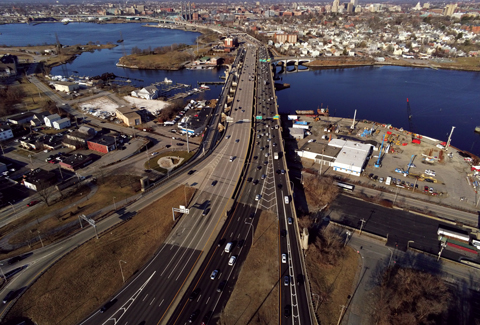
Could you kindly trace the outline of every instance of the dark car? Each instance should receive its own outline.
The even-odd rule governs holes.
[[[16,291],[14,290],[12,290],[8,292],[6,296],[5,296],[3,300],[3,304],[5,304],[12,300],[16,297]]]
[[[245,240],[243,240],[243,239],[239,241],[237,245],[239,248],[243,247]]]
[[[219,285],[217,289],[217,292],[222,292],[225,287],[227,283],[227,280],[223,280]]]
[[[196,319],[200,313],[200,310],[199,309],[195,310],[190,316],[189,319],[189,323],[193,323]]]
[[[193,291],[192,291],[191,295],[189,297],[189,301],[192,301],[197,298],[199,294],[201,291],[201,289],[199,288],[197,288]]]
[[[225,243],[226,239],[224,238],[220,240],[217,244],[218,247],[224,246],[222,245]]]
[[[254,160],[258,159],[258,156],[254,156],[254,158],[253,156]]]
[[[286,305],[284,308],[284,317],[290,317],[291,315],[291,305]]]
[[[304,280],[304,276],[302,274],[298,274],[297,277],[297,285],[299,285],[303,284]]]
[[[188,173],[188,175],[193,175],[191,174],[195,173],[195,170],[190,170]]]
[[[261,164],[260,166],[257,166],[258,171],[259,170],[263,169],[262,168]]]
[[[253,184],[256,185],[260,182],[258,181],[257,179],[253,181]]]
[[[210,312],[207,312],[204,316],[202,320],[202,324],[201,322],[202,325],[206,325],[207,323],[211,318],[213,314],[213,311],[208,311]]]
[[[284,229],[283,228],[280,232],[281,237],[286,237],[287,233],[288,232]]]
[[[215,186],[218,182],[219,181],[215,180],[212,182],[212,186]]]
[[[248,177],[250,178],[247,178],[247,182],[252,182],[253,178],[252,177]]]
[[[118,299],[114,299],[110,301],[105,304],[105,305],[101,307],[99,311],[100,313],[104,313],[106,311],[112,306],[114,305],[117,300]]]

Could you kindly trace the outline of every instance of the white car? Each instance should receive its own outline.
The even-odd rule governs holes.
[[[255,198],[256,201],[259,201],[261,199],[261,195],[259,194],[257,194]]]
[[[309,143],[315,142],[315,139],[312,139],[308,140],[308,144]]]
[[[232,161],[236,158],[233,156],[231,156],[229,161],[232,162],[234,162]]]
[[[286,254],[282,254],[281,259],[283,264],[284,262],[284,265],[287,261],[287,257]]]
[[[237,257],[235,256],[231,256],[228,263],[229,266],[233,266],[235,264],[236,260]]]
[[[217,270],[219,269],[216,269],[212,271],[210,278],[211,280],[215,280],[215,279],[217,276],[219,271]]]

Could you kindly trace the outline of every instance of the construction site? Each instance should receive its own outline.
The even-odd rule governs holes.
[[[371,121],[340,118],[328,116],[328,110],[319,110],[318,114],[313,114],[313,111],[297,111],[297,115],[288,115],[288,119],[282,116],[284,128],[290,129],[290,138],[295,138],[295,156],[300,158],[304,171],[333,175],[342,180],[354,184],[362,184],[392,192],[417,196],[430,201],[467,210],[474,210],[478,204],[476,192],[478,170],[478,157],[451,146],[448,139],[434,139],[424,135],[416,134],[390,124],[383,124]]]

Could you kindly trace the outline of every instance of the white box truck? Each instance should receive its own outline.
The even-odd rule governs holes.
[[[279,159],[279,155],[278,152],[274,152],[274,159],[277,160]]]
[[[386,185],[390,185],[391,183],[392,178],[389,176],[388,178],[387,176],[385,183]]]

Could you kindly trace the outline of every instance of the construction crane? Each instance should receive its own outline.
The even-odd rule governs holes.
[[[379,151],[378,159],[376,163],[373,165],[377,168],[380,168],[381,167],[381,163],[382,151],[386,136],[385,134],[382,139],[382,143]]]
[[[412,141],[414,137],[414,127],[412,117],[411,109],[408,97],[407,99],[407,113],[409,125],[409,131],[411,132],[412,136]]]
[[[417,155],[412,155],[409,163],[407,166],[407,168],[405,172],[404,173],[405,178],[409,173],[409,171],[413,164],[413,161],[416,156]]]

